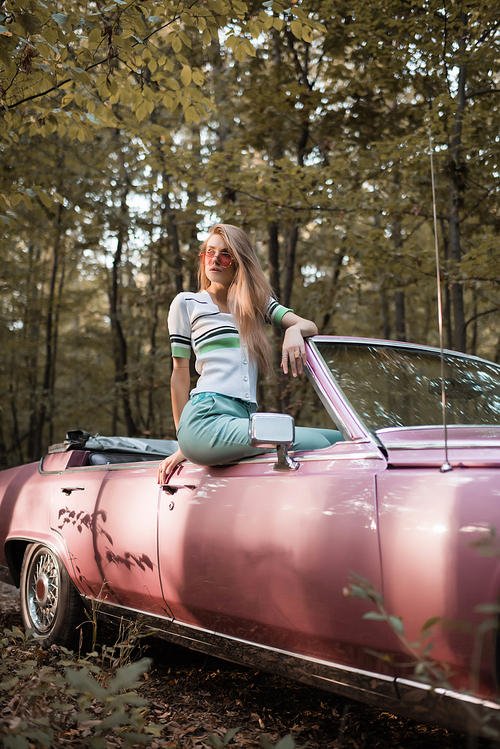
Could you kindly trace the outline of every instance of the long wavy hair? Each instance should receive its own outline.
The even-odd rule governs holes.
[[[263,272],[254,249],[247,234],[241,228],[228,224],[216,224],[209,229],[209,236],[216,234],[222,237],[233,258],[235,272],[228,293],[228,307],[236,320],[240,335],[248,348],[250,358],[257,363],[260,370],[267,374],[272,373],[272,350],[264,328],[264,316],[273,292]],[[200,290],[208,289],[210,282],[206,275],[204,265],[200,262],[199,273]],[[205,250],[208,239],[201,246],[201,251]]]

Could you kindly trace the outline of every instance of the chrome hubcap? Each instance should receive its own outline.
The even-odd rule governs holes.
[[[27,586],[29,612],[34,627],[40,632],[47,632],[52,626],[57,613],[60,579],[58,562],[49,550],[45,549],[38,554],[32,561]]]

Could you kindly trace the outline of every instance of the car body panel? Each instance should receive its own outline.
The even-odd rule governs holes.
[[[410,378],[398,380],[408,351],[420,387],[424,387],[422,414],[439,410],[439,395],[433,372],[437,350],[392,342],[318,336],[308,344],[308,375],[321,402],[346,440],[327,449],[294,454],[298,470],[276,471],[276,454],[269,453],[228,466],[207,468],[183,462],[160,488],[156,480],[161,444],[151,440],[141,456],[141,440],[92,438],[90,451],[81,432],[78,445],[66,441],[37,463],[0,472],[0,566],[8,565],[16,582],[26,544],[38,541],[57,551],[82,597],[115,618],[142,618],[148,628],[174,642],[294,678],[392,711],[464,730],[470,723],[465,705],[497,712],[496,604],[500,593],[500,551],[493,528],[500,528],[500,424],[494,421],[500,406],[500,373],[496,387],[494,364],[484,363],[484,377],[473,380],[474,357],[464,357],[466,375],[445,381],[455,401],[453,415],[483,411],[481,424],[454,424],[444,425],[391,422],[392,386],[384,381],[384,368],[377,372],[374,390],[364,381],[357,411],[351,402],[359,373],[348,369],[353,346],[369,348],[360,371],[369,378],[371,364],[382,351],[388,375],[395,371],[394,390],[404,381],[405,412],[418,393]],[[418,683],[404,641],[385,623],[364,618],[374,604],[344,595],[351,573],[362,577],[382,594],[387,613],[402,620],[407,643],[418,640],[427,621],[440,616],[432,628],[433,655],[450,673],[445,685]],[[335,345],[341,346],[339,383],[335,376]],[[370,421],[379,409],[384,426],[376,429]],[[331,359],[322,356],[322,347],[331,346]],[[488,421],[488,397],[491,401],[492,424]],[[106,464],[92,464],[94,454]]]
[[[366,654],[366,645],[382,647],[386,644],[383,628],[361,619],[364,608],[353,604],[343,594],[351,570],[355,569],[381,585],[375,490],[375,477],[386,465],[384,457],[367,446],[356,446],[349,458],[346,442],[329,449],[306,455],[296,454],[300,469],[276,475],[272,462],[256,464],[250,461],[234,466],[207,469],[203,474],[187,465],[180,467],[168,484],[183,487],[160,505],[160,566],[164,593],[176,619],[224,634],[247,639],[269,646],[366,668],[373,667],[373,657]]]
[[[51,527],[62,535],[70,549],[75,582],[82,593],[99,601],[105,600],[158,614],[167,614],[168,610],[164,604],[159,576],[157,552],[157,518],[160,489],[156,483],[157,465],[149,463],[117,465],[111,471],[108,467],[72,469],[63,473],[54,489],[51,516]],[[74,488],[69,497],[63,492]]]
[[[497,555],[482,556],[472,544],[479,542],[488,545],[492,517],[500,516],[499,474],[497,469],[482,469],[479,476],[475,470],[460,468],[441,473],[437,468],[412,467],[402,470],[390,470],[377,477],[377,486],[385,604],[389,613],[403,618],[406,636],[409,642],[417,641],[426,622],[434,617],[442,617],[442,622],[434,626],[432,658],[448,665],[453,673],[449,680],[455,687],[471,688],[470,665],[478,655],[475,649],[481,644],[481,664],[478,659],[473,665],[476,670],[481,667],[481,694],[493,694],[495,680],[491,671],[492,652],[491,631],[486,631],[484,638],[478,638],[475,630],[485,619],[484,614],[476,613],[476,607],[485,604],[495,604],[498,600],[500,561]],[[400,662],[408,662],[407,653],[401,653]],[[408,676],[408,669],[399,670],[400,675]]]

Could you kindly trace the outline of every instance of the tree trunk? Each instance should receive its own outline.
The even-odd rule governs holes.
[[[121,314],[119,293],[121,264],[127,224],[128,211],[127,200],[130,185],[128,175],[125,168],[123,155],[119,149],[118,152],[123,182],[121,201],[118,220],[117,238],[116,249],[114,254],[111,275],[110,304],[110,317],[114,343],[115,373],[115,387],[118,400],[122,405],[127,436],[135,436],[136,428],[132,415],[128,374],[127,345],[121,323]],[[117,433],[117,411],[113,414],[114,432]]]
[[[284,281],[282,304],[287,307],[291,307],[291,299],[295,266],[296,250],[299,232],[298,225],[294,222],[288,235],[287,240],[285,254]]]
[[[149,340],[148,371],[148,396],[147,403],[146,432],[155,436],[157,432],[156,427],[157,422],[154,396],[155,392],[156,366],[156,357],[157,353],[156,336],[159,320],[159,307],[157,291],[157,281],[161,280],[161,257],[150,249],[149,256],[149,277],[148,290],[152,304],[150,319]]]
[[[279,228],[277,222],[271,222],[268,226],[268,259],[270,278],[270,285],[277,300],[280,301],[281,297],[280,286],[279,246]]]
[[[403,289],[395,291],[395,338],[399,341],[406,341],[405,305],[405,294]]]
[[[460,41],[460,56],[462,60],[459,67],[457,102],[457,110],[454,117],[451,146],[450,179],[450,207],[449,211],[450,233],[450,251],[454,275],[458,275],[461,258],[461,240],[459,211],[464,199],[465,188],[464,171],[461,155],[461,146],[464,110],[466,101],[465,88],[467,72],[467,64],[463,59],[466,47],[467,29],[467,14],[462,11],[462,35]],[[466,352],[466,331],[463,292],[463,286],[455,280],[452,285],[451,290],[454,324],[454,349]]]
[[[330,303],[328,311],[324,314],[320,333],[328,334],[334,334],[334,331],[327,329],[334,316],[336,309],[337,287],[344,256],[344,252],[341,250],[334,254],[334,259],[332,271],[332,276],[329,291]]]
[[[164,214],[167,218],[168,236],[174,273],[175,283],[175,289],[177,294],[183,292],[183,263],[181,253],[175,213],[171,205],[169,190],[170,184],[170,175],[163,173],[163,204]]]
[[[28,248],[29,260],[29,271],[28,292],[25,315],[23,323],[23,342],[26,350],[25,359],[25,366],[27,371],[28,387],[29,417],[27,454],[29,460],[34,461],[39,457],[36,447],[37,415],[39,402],[38,381],[38,364],[41,324],[41,319],[38,311],[40,303],[39,296],[38,272],[41,255],[40,247],[30,244]]]
[[[445,263],[445,281],[444,288],[444,300],[443,319],[446,342],[446,347],[451,350],[453,347],[452,324],[451,319],[451,304],[450,287],[447,281],[448,272],[447,274],[449,255],[448,238],[445,229],[444,220],[441,216],[440,220],[442,240],[443,240],[443,255]]]
[[[62,206],[58,202],[54,221],[55,235],[53,248],[47,307],[45,343],[45,362],[41,396],[36,423],[36,430],[33,443],[33,458],[41,458],[43,446],[43,433],[48,413],[50,413],[52,408],[51,384],[53,380],[53,370],[55,362],[54,340],[55,320],[55,293],[59,259],[60,242],[62,233],[61,222]]]
[[[386,291],[383,287],[380,292],[380,306],[382,329],[382,337],[386,340],[391,340],[391,329],[389,309],[389,305]]]
[[[395,309],[395,338],[399,341],[406,341],[405,301],[405,295],[404,288],[400,288],[395,291],[394,297]],[[395,251],[397,256],[401,254],[403,242],[401,226],[401,216],[397,213],[392,225],[392,229],[391,233]],[[396,189],[400,194],[400,177],[398,167],[396,166],[393,181]]]

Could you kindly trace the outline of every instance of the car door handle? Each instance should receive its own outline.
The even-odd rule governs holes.
[[[82,491],[86,488],[84,487],[63,487],[62,489],[61,487],[61,492],[65,494],[67,496],[71,495],[72,492],[77,491]]]
[[[181,489],[186,488],[192,490],[196,489],[196,486],[192,485],[184,485],[178,486],[166,484],[162,486],[162,490],[169,494],[169,495],[173,495],[174,494]]]

